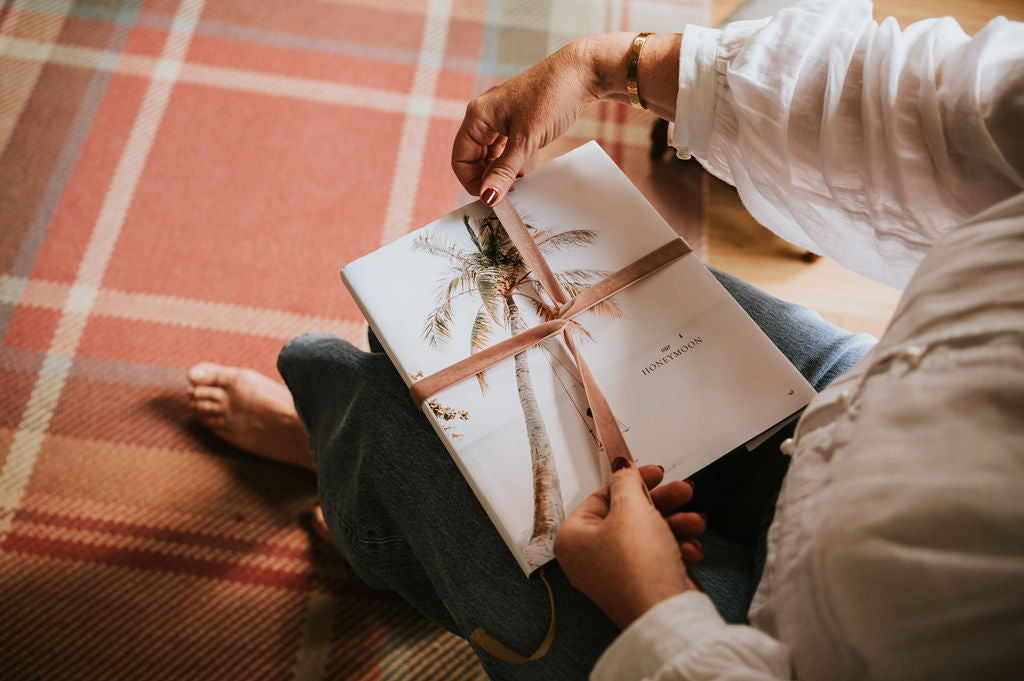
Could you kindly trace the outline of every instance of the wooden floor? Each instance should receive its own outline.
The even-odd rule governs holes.
[[[849,271],[826,257],[810,265],[801,260],[802,251],[779,239],[755,222],[745,210],[732,187],[713,179],[708,209],[710,226],[708,259],[711,263],[747,280],[784,299],[809,305],[820,312],[824,317],[851,330],[881,335],[901,293]],[[1001,14],[1015,20],[1024,20],[1024,0],[875,0],[875,15],[878,20],[891,15],[903,26],[923,18],[948,15],[957,19],[968,33],[974,34],[992,18]],[[738,6],[743,0],[712,0],[712,24],[717,24]]]

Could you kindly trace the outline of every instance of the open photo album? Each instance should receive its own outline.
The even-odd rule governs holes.
[[[692,252],[572,319],[570,326],[573,341],[600,385],[636,463],[663,465],[666,481],[684,478],[791,417],[808,403],[815,392]],[[422,409],[526,575],[552,560],[553,537],[561,520],[591,493],[606,483],[609,467],[591,417],[578,370],[564,342],[557,335],[429,398]],[[476,201],[345,266],[341,277],[400,373],[409,385],[487,347],[557,315],[558,310],[537,281],[490,208]],[[678,236],[594,141],[552,161],[519,181],[509,197],[569,298]]]

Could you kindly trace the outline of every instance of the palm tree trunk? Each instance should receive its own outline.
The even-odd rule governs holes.
[[[540,555],[550,555],[555,533],[564,516],[561,491],[549,437],[532,384],[527,355],[525,351],[514,356],[516,381],[521,405],[524,414],[531,454],[534,496],[534,521],[530,547]],[[522,333],[527,328],[516,305],[510,295],[505,300],[508,308],[512,334]]]

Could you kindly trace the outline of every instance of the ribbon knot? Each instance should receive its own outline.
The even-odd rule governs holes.
[[[522,220],[507,197],[494,207],[495,214],[525,262],[557,307],[556,319],[541,323],[418,381],[409,388],[412,398],[418,409],[431,396],[543,341],[560,333],[578,368],[600,441],[609,462],[619,457],[633,460],[610,407],[597,383],[576,347],[567,327],[572,318],[686,255],[693,250],[680,238],[676,238],[601,280],[573,298],[569,298],[561,287]]]

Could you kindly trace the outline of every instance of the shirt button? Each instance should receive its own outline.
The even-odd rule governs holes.
[[[780,450],[783,454],[788,455],[792,455],[795,448],[795,442],[793,438],[786,438],[780,445]]]

